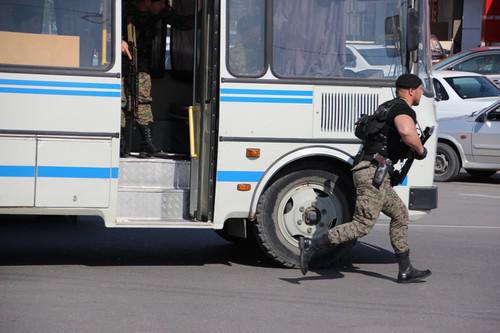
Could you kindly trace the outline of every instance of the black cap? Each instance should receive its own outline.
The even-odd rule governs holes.
[[[401,74],[396,81],[396,88],[409,89],[415,89],[419,87],[419,86],[423,84],[422,80],[417,76],[413,74]]]

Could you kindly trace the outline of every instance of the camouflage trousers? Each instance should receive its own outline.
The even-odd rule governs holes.
[[[391,218],[389,230],[391,244],[396,254],[404,253],[409,250],[408,243],[408,227],[409,219],[408,210],[401,199],[390,185],[390,178],[388,174],[379,189],[372,185],[372,181],[376,167],[369,162],[363,161],[356,165],[353,169],[353,178],[357,193],[354,216],[352,222],[341,224],[329,230],[328,237],[332,244],[338,244],[366,236],[375,224],[381,212]]]
[[[144,72],[138,72],[138,107],[135,111],[134,118],[138,124],[143,125],[148,125],[153,123],[152,102],[151,91],[151,78],[149,74]],[[125,88],[124,80],[122,77],[122,85],[121,104],[122,108],[121,115],[121,126],[123,129],[126,125],[125,109],[126,111],[127,109],[128,98],[127,97],[129,92]]]

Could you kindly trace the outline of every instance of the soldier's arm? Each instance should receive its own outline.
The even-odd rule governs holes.
[[[416,129],[416,125],[412,118],[407,115],[403,114],[395,117],[394,122],[395,126],[399,133],[404,143],[414,150],[418,155],[424,155],[424,148],[419,137]]]

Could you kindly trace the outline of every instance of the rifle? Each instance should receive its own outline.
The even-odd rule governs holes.
[[[399,160],[406,160],[406,161],[399,171],[394,169],[391,175],[391,186],[395,186],[400,185],[407,175],[410,169],[415,158],[415,151],[410,150],[405,158]],[[434,131],[435,127],[433,126],[431,127],[426,127],[422,133],[421,132],[420,139],[423,146],[432,135]]]
[[[128,73],[125,79],[126,85],[128,87],[127,102],[127,112],[126,116],[127,120],[126,122],[128,137],[127,143],[128,145],[128,150],[130,153],[132,146],[133,120],[138,108],[139,83],[138,80],[138,56],[136,40],[136,34],[135,27],[131,20],[127,25],[127,42],[132,56],[132,60],[128,59]]]

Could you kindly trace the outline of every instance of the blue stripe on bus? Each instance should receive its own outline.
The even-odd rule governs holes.
[[[400,186],[407,186],[408,184],[408,177],[406,176],[401,183]]]
[[[108,97],[119,97],[121,96],[119,91],[115,92],[107,91],[91,91],[69,90],[42,89],[20,88],[16,88],[0,87],[0,93],[10,93],[29,94],[52,95],[78,96],[85,96]]]
[[[295,98],[277,98],[255,97],[239,97],[225,96],[221,96],[221,102],[232,102],[255,103],[276,103],[299,104],[313,104],[313,99]]]
[[[220,182],[258,182],[263,176],[264,172],[258,171],[217,171],[217,181]]]
[[[37,177],[54,178],[81,178],[104,179],[114,179],[118,178],[118,168],[109,168],[87,167],[72,167],[50,166],[41,166],[37,168]]]
[[[35,167],[33,166],[7,166],[3,165],[5,166],[0,166],[0,177],[34,177],[35,175]]]
[[[5,79],[0,79],[0,84],[5,85],[19,85],[32,86],[55,87],[59,87],[82,88],[87,88],[110,89],[121,89],[120,84],[95,83],[79,82],[72,82],[50,81],[21,80]]]
[[[225,88],[221,90],[221,94],[230,94],[253,95],[271,95],[294,96],[308,96],[313,97],[313,91],[291,90],[272,90],[250,89],[229,89]]]

